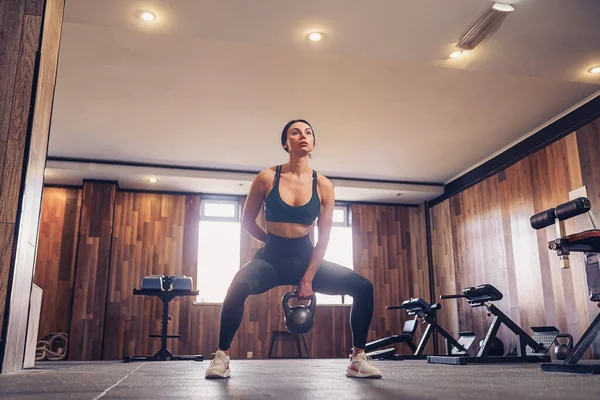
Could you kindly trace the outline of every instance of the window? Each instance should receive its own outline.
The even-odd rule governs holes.
[[[240,242],[241,238],[240,205],[236,199],[208,199],[201,200],[201,207],[199,229],[198,262],[197,288],[199,292],[197,302],[216,303],[222,303],[232,279],[239,269],[240,265]]]
[[[336,205],[333,214],[333,225],[330,234],[330,240],[324,258],[325,260],[333,262],[353,270],[353,253],[352,228],[349,219],[349,207],[344,205]],[[328,295],[317,293],[317,305],[348,304],[352,304],[352,297],[346,296]],[[318,229],[315,229],[314,239],[316,244],[318,240]]]
[[[240,267],[241,231],[241,212],[238,200],[229,198],[202,198],[200,212],[198,255],[197,286],[199,293],[196,300],[202,303],[222,303],[230,284]],[[349,220],[348,206],[336,205],[333,216],[333,226],[331,231],[329,244],[325,255],[325,259],[353,270],[352,230]],[[334,296],[317,293],[317,305],[352,304],[352,298],[348,296]],[[318,229],[315,229],[315,244],[318,239]]]

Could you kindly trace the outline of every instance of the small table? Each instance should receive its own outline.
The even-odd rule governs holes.
[[[143,290],[133,289],[133,295],[157,296],[163,302],[162,327],[162,331],[160,335],[149,335],[149,337],[156,338],[161,338],[161,347],[159,351],[152,356],[123,356],[123,362],[127,363],[133,361],[165,361],[184,360],[203,361],[203,355],[173,355],[166,347],[167,338],[180,338],[180,335],[167,335],[168,322],[171,318],[168,313],[168,305],[171,300],[178,296],[197,296],[200,291],[186,290],[171,290],[149,289],[141,289]]]

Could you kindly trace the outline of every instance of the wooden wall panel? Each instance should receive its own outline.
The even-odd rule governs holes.
[[[14,186],[7,183],[5,177],[5,169],[11,170],[15,168],[14,153],[14,139],[11,142],[9,154],[9,135],[10,119],[14,98],[25,96],[29,100],[30,94],[21,93],[15,94],[14,89],[18,66],[24,17],[25,1],[11,1],[4,4],[0,13],[0,24],[2,31],[0,38],[0,77],[0,137],[0,159],[1,163],[0,188],[0,221],[2,232],[0,246],[3,250],[0,266],[0,329],[4,324],[4,319],[7,297],[9,290],[9,278],[12,265],[12,258],[14,243],[15,220],[4,218],[2,212],[4,207],[14,208],[18,204],[15,200],[12,205],[8,200],[8,196],[15,192],[19,192],[19,185],[15,190]],[[0,347],[0,357],[3,355],[3,351]],[[0,367],[3,362],[0,358]]]
[[[75,276],[75,286],[73,297],[72,315],[69,336],[69,360],[97,360],[101,358],[104,335],[105,312],[109,277],[111,243],[113,228],[113,219],[116,190],[116,184],[110,183],[85,182],[83,188],[81,214]]]
[[[22,0],[3,3],[3,10],[0,23],[3,32],[0,45],[3,50],[0,59],[0,73],[2,80],[0,87],[1,108],[0,119],[0,142],[4,142],[0,149],[4,150],[2,174],[0,178],[0,222],[14,225],[15,238],[11,239],[14,257],[11,261],[10,268],[13,272],[9,282],[6,265],[0,266],[0,280],[8,282],[8,319],[2,322],[5,328],[4,348],[1,372],[9,372],[22,369],[31,289],[32,284],[42,192],[42,188],[58,59],[58,51],[62,26],[64,0],[48,0],[45,5],[43,18],[40,5],[35,2]],[[7,299],[4,295],[0,302],[0,308],[6,308]]]
[[[503,171],[437,205],[430,210],[432,234],[432,247],[436,295],[454,292],[460,293],[463,288],[490,282],[505,295],[496,305],[524,328],[541,325],[555,325],[562,331],[567,331],[577,339],[598,311],[586,298],[586,286],[582,255],[571,255],[572,269],[561,270],[556,255],[549,252],[545,243],[556,238],[553,227],[535,232],[528,221],[531,215],[569,200],[569,192],[585,184],[591,199],[600,196],[600,186],[596,172],[600,164],[588,152],[600,143],[599,120],[529,156]],[[444,300],[439,323],[455,335],[461,330],[472,330],[480,336],[485,333],[491,320],[485,316],[485,310],[471,309],[464,300]],[[568,232],[591,228],[583,216],[566,222]],[[513,335],[503,328],[499,335],[508,348],[516,345]],[[598,345],[593,356],[598,357]]]
[[[44,6],[45,0],[27,0],[25,6],[25,13],[29,15],[36,15],[40,16],[43,15]]]
[[[2,3],[2,12],[0,12],[0,26],[2,26],[2,32],[0,45],[3,50],[0,54],[0,75],[2,78],[0,81],[0,142],[5,142],[8,140],[9,132],[10,119],[14,94],[14,86],[16,78],[18,61],[21,44],[22,30],[25,11],[25,1],[8,1]]]
[[[352,205],[354,268],[357,272],[373,282],[375,295],[375,308],[368,339],[370,341],[386,336],[401,333],[405,321],[411,318],[402,310],[386,310],[387,305],[399,305],[405,300],[419,296],[429,302],[429,279],[426,243],[424,209],[393,206]],[[421,323],[415,336],[415,342],[419,341],[424,329]],[[397,345],[398,354],[409,354],[405,346]],[[432,351],[432,341],[430,341],[426,350]]]
[[[34,281],[43,291],[42,305],[39,329],[39,339],[52,332],[69,332],[74,282],[75,264],[81,207],[82,194],[80,189],[58,188],[45,188],[43,199],[39,233],[39,244],[37,249]]]
[[[198,258],[198,227],[200,211],[200,198],[195,196],[118,192],[116,196],[108,294],[106,309],[102,358],[108,360],[120,359],[124,355],[151,355],[157,351],[160,344],[157,339],[149,339],[148,334],[160,332],[161,303],[156,299],[132,295],[133,288],[139,287],[142,277],[153,274],[184,274],[193,277],[195,283]],[[370,340],[399,332],[406,316],[399,312],[387,324],[384,317],[390,318],[392,313],[385,310],[386,305],[395,304],[414,295],[427,296],[429,284],[423,208],[386,207],[373,211],[367,206],[356,206],[354,246],[361,258],[355,265],[367,276],[375,280],[377,303],[377,319],[370,334]],[[246,358],[249,351],[255,359],[268,357],[273,330],[284,330],[281,297],[286,291],[293,290],[295,286],[282,286],[260,295],[252,296],[246,301],[243,321],[231,347],[231,358]],[[169,310],[172,319],[168,333],[182,335],[180,340],[169,340],[168,347],[174,354],[203,354],[208,358],[217,349],[221,306],[208,304],[192,305],[194,298],[172,300]],[[325,358],[336,357],[347,357],[352,346],[352,337],[349,323],[350,306],[323,306],[317,308],[314,327],[305,337],[311,357]],[[240,265],[244,265],[262,245],[242,231]],[[81,231],[76,276],[90,275],[82,251],[85,234]],[[297,355],[295,340],[285,340],[276,347],[275,356]],[[87,226],[85,214],[86,204],[84,193],[81,227]],[[87,318],[99,319],[99,310],[91,310]],[[386,226],[385,235],[381,236],[371,229],[384,229],[380,226]],[[100,359],[99,354],[91,354],[89,358]],[[88,297],[75,294],[86,303]],[[264,217],[261,213],[258,222],[264,224]],[[382,239],[386,248],[376,245]],[[401,294],[395,295],[393,290],[402,290]],[[80,320],[73,315],[73,324]],[[385,266],[385,272],[376,271]],[[89,338],[82,341],[86,344],[90,342]],[[364,223],[356,222],[356,217]]]
[[[14,224],[0,223],[0,322],[4,322],[5,308],[5,302],[8,292],[9,274],[13,257],[14,230],[15,226]]]
[[[160,339],[149,338],[148,334],[161,334],[162,301],[154,297],[133,296],[133,288],[140,288],[142,277],[150,275],[184,275],[192,277],[196,286],[196,274],[200,201],[199,196],[193,196],[119,192],[116,199],[114,232],[112,248],[111,270],[104,344],[103,360],[119,359],[126,355],[153,355],[160,347]],[[198,337],[196,331],[202,327],[193,325],[192,306],[194,298],[186,297],[173,299],[169,305],[169,314],[173,317],[169,327],[169,335],[180,334],[181,338],[168,340],[168,348],[174,354],[188,354]]]

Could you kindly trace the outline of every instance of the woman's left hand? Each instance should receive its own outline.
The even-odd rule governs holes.
[[[312,282],[303,281],[302,280],[296,289],[298,296],[298,300],[303,300],[310,299],[314,293],[312,289]]]

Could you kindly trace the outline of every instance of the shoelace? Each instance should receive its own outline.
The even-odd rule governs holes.
[[[366,361],[368,364],[373,365],[372,363],[372,359],[371,357],[366,355],[365,353],[360,353],[362,354],[356,357],[357,359]]]
[[[212,365],[221,364],[222,366],[226,366],[226,356],[220,355],[215,354],[217,353],[213,353],[215,356],[212,361],[211,363]]]

